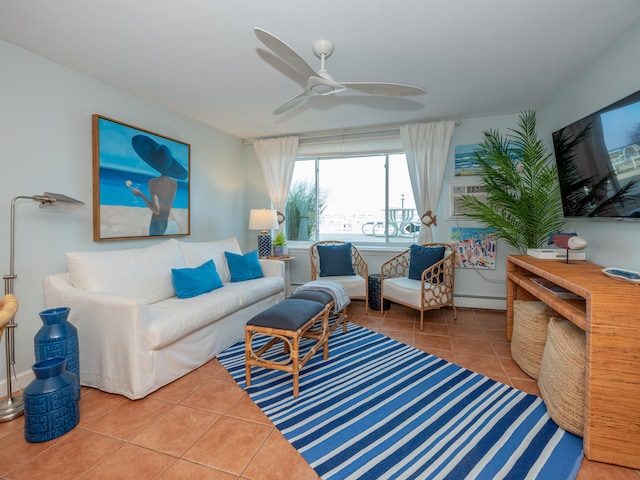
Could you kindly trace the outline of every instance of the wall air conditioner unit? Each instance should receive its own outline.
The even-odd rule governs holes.
[[[452,183],[451,187],[450,204],[450,218],[464,218],[463,210],[460,204],[460,201],[463,195],[472,195],[479,199],[482,202],[486,202],[487,196],[486,187],[483,185],[460,185],[462,184],[454,185]]]

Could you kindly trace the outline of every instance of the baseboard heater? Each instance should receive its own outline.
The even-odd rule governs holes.
[[[486,296],[479,295],[461,294],[454,294],[454,298],[469,298],[480,299],[493,300],[497,300],[506,301],[506,297]]]

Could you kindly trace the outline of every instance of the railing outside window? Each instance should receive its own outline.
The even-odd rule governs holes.
[[[404,153],[387,153],[377,155],[355,156],[299,158],[296,163],[289,193],[286,216],[289,241],[345,240],[362,245],[408,245],[416,241],[420,222],[415,206]]]

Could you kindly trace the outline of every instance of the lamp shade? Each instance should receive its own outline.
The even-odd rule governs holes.
[[[251,230],[270,230],[278,228],[277,212],[276,210],[260,209],[253,209],[250,211],[249,228]]]

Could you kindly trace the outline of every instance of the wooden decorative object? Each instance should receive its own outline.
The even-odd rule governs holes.
[[[511,339],[513,324],[513,300],[540,300],[586,333],[585,370],[584,433],[583,439],[585,456],[590,460],[621,465],[639,470],[640,466],[640,316],[640,286],[610,279],[601,271],[603,267],[587,262],[575,262],[567,264],[556,260],[545,260],[525,255],[508,255],[507,263],[507,340]],[[578,295],[580,299],[561,298],[531,281],[532,277],[544,278]]]

